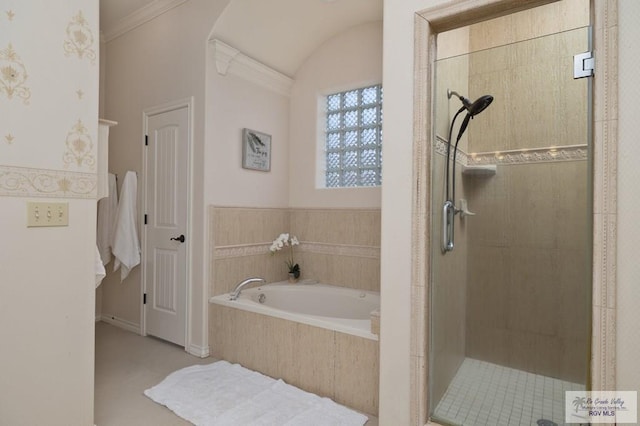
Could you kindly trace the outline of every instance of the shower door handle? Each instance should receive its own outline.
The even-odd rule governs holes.
[[[442,218],[443,222],[442,235],[442,249],[443,253],[445,253],[453,250],[454,246],[454,227],[455,207],[452,201],[446,200],[443,206]]]

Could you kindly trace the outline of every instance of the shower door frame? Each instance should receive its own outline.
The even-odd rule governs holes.
[[[440,6],[416,12],[414,23],[414,90],[413,195],[412,215],[413,219],[411,306],[412,313],[411,336],[412,341],[410,371],[412,378],[411,425],[438,425],[429,421],[428,405],[429,327],[430,323],[428,306],[431,282],[430,271],[431,237],[431,194],[431,149],[433,136],[431,131],[437,34],[446,31],[554,2],[559,0],[471,0],[463,2],[447,3]],[[596,66],[593,84],[593,119],[590,124],[593,137],[593,185],[592,189],[593,209],[592,318],[590,379],[592,390],[615,390],[616,361],[615,357],[616,335],[615,324],[616,256],[617,120],[618,116],[617,11],[618,0],[590,0],[593,35],[593,44]]]

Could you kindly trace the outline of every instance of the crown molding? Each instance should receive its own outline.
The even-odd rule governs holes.
[[[288,97],[290,96],[294,80],[291,78],[246,55],[237,49],[217,39],[211,39],[209,42],[212,47],[216,66],[216,70],[220,75],[225,76],[229,74],[235,75],[267,89]]]
[[[168,11],[184,3],[189,0],[154,0],[154,1],[119,20],[115,25],[102,33],[104,42],[108,42],[155,18]]]

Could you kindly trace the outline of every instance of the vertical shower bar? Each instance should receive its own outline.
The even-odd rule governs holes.
[[[454,226],[455,208],[452,201],[446,200],[443,206],[443,231],[442,233],[443,237],[442,248],[443,252],[453,251],[454,245]]]

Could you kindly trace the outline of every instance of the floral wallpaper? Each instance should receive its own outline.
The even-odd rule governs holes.
[[[25,65],[10,43],[5,49],[0,50],[0,93],[3,93],[10,100],[16,97],[21,98],[25,104],[28,104],[32,93],[27,85],[28,74]]]
[[[80,169],[85,166],[93,171],[96,165],[96,161],[94,153],[94,145],[88,130],[84,125],[81,120],[79,120],[72,128],[67,135],[66,144],[67,148],[63,156],[64,166],[66,169],[73,165]]]
[[[53,9],[48,0],[0,0],[0,196],[32,196],[92,198],[96,196],[96,184],[98,121],[98,59],[99,55],[98,0],[66,0]]]
[[[87,58],[93,64],[95,65],[96,55],[93,32],[83,14],[81,10],[76,15],[72,17],[66,29],[67,38],[64,42],[64,50],[67,55],[74,55],[81,59]]]

